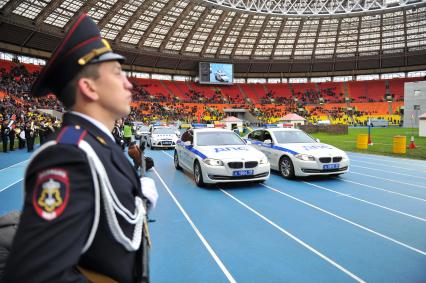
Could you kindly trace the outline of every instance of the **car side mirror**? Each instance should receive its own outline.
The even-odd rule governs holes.
[[[192,145],[191,141],[185,141],[184,144],[186,146],[192,146]]]
[[[318,143],[320,143],[320,139],[316,138],[315,137],[315,141]]]
[[[265,142],[264,143],[268,144],[272,144],[272,140],[271,139],[267,139],[263,141]]]
[[[249,145],[253,143],[249,140],[245,140],[245,142],[248,146]]]

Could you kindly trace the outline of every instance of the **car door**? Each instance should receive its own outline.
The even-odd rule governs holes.
[[[271,140],[271,144],[267,147],[265,147],[265,149],[268,153],[268,155],[267,155],[270,162],[274,167],[277,166],[277,165],[282,154],[282,150],[281,152],[277,147],[278,144],[273,131],[265,131],[264,138],[266,140]]]
[[[248,139],[250,140],[252,146],[257,149],[259,150],[261,149],[262,135],[262,130],[255,130],[248,135]]]
[[[188,168],[186,169],[192,169],[192,165],[190,165],[191,156],[192,152],[190,150],[193,144],[193,132],[192,130],[188,130],[182,134],[180,146],[179,144],[178,156],[181,164],[181,166]],[[187,141],[191,142],[191,146],[187,146],[186,147],[185,142],[189,142]]]
[[[270,162],[271,164],[273,160],[273,153],[274,153],[272,148],[273,144],[272,136],[268,130],[263,130],[261,136],[262,139],[261,148],[260,150],[266,155]],[[270,142],[265,142],[265,141],[269,141]]]

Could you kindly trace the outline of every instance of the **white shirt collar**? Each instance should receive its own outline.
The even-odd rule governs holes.
[[[69,112],[73,114],[79,116],[84,119],[89,121],[89,122],[93,124],[108,136],[115,142],[115,140],[110,130],[103,124],[97,120],[89,116],[79,112],[73,111],[71,111]]]

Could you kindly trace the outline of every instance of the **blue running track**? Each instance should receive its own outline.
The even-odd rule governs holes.
[[[155,180],[160,197],[157,207],[149,216],[156,222],[150,223],[153,245],[151,252],[151,282],[377,282],[426,282],[426,161],[422,161],[354,153],[349,153],[351,160],[351,171],[337,178],[321,177],[286,180],[274,172],[265,184],[234,184],[212,186],[205,189],[196,188],[191,176],[173,167],[173,150],[148,150],[146,155],[154,158],[156,167],[147,174]],[[23,197],[23,175],[30,155],[22,150],[6,154],[0,153],[0,215],[21,209]]]

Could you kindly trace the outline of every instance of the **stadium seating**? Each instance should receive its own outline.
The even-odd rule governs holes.
[[[410,78],[386,80],[312,83],[239,84],[229,85],[203,85],[192,82],[171,81],[139,78],[128,78],[134,86],[133,91],[132,118],[149,121],[158,119],[177,120],[203,120],[208,121],[221,119],[224,115],[224,108],[245,108],[261,121],[270,122],[276,122],[281,117],[290,112],[297,112],[313,123],[319,120],[329,120],[333,123],[354,124],[365,124],[369,117],[381,117],[389,120],[391,124],[399,124],[401,119],[399,111],[403,105],[404,83],[421,80],[421,78]],[[0,72],[2,80],[0,86],[0,99],[4,105],[11,105],[17,113],[35,105],[39,108],[60,109],[62,108],[53,96],[37,99],[28,96],[28,92],[41,67],[35,65],[23,64],[7,61],[0,61]],[[385,94],[391,94],[393,101],[388,103],[385,98]]]

